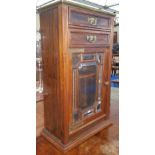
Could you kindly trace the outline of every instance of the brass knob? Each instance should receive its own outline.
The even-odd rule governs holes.
[[[108,86],[109,85],[109,81],[105,81],[107,82],[104,82],[104,85]]]
[[[92,42],[90,43],[96,42],[96,36],[92,35],[87,35],[86,39],[88,40],[86,41]]]
[[[88,17],[88,20],[89,24],[94,25],[98,24],[97,23],[97,18],[92,17]]]

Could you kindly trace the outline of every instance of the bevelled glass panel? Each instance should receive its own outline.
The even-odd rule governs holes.
[[[80,78],[79,83],[79,88],[80,86],[79,91],[79,108],[83,109],[87,108],[91,106],[93,106],[94,102],[95,104],[96,90],[96,75],[93,75],[95,76],[91,76],[86,78]]]
[[[78,53],[72,55],[73,79],[73,102],[72,106],[73,112],[73,118],[72,122],[73,124],[72,128],[79,126],[83,121],[85,119],[101,111],[102,103],[102,91],[101,93],[102,85],[103,63],[103,54],[101,53],[90,53],[78,54]]]
[[[95,64],[91,66],[87,66],[86,64],[86,66],[82,66],[82,68],[80,65],[79,70],[79,74],[81,75],[85,74],[89,74],[94,73],[95,75],[96,71],[96,62]]]

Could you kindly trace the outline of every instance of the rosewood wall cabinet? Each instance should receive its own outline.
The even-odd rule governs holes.
[[[82,6],[76,6],[72,4],[61,2],[39,8],[42,40],[43,74],[45,100],[44,104],[45,120],[45,127],[42,134],[58,149],[65,152],[76,146],[109,125],[108,117],[110,105],[110,81],[112,48],[113,32],[113,21],[114,15],[109,13],[96,11],[89,8],[85,8]]]

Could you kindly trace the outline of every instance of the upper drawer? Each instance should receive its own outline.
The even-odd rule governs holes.
[[[70,30],[70,47],[102,47],[109,46],[110,44],[110,34],[105,32],[103,33],[104,32],[92,31],[84,31],[74,30]]]
[[[92,12],[87,11],[78,9],[77,11],[77,9],[69,8],[69,24],[71,25],[82,26],[91,27],[103,29],[104,28],[110,28],[110,17],[108,17],[92,13]]]

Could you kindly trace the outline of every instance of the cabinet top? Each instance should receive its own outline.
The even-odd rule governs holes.
[[[115,14],[109,11],[105,10],[103,6],[95,3],[89,2],[91,1],[83,0],[73,0],[75,1],[71,0],[49,0],[49,1],[43,4],[37,6],[37,10],[41,10],[42,8],[46,8],[51,6],[54,5],[61,3],[63,4],[67,4],[75,6],[77,6],[91,10],[103,13],[110,15],[115,16]]]

